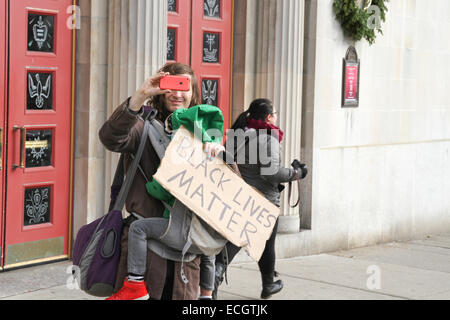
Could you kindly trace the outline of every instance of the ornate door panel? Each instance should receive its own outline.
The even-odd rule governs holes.
[[[223,112],[226,129],[231,125],[230,121],[231,107],[230,103],[232,47],[232,28],[233,0],[168,0],[169,7],[168,26],[168,61],[176,61],[190,64],[197,74],[203,103],[218,106]],[[184,27],[187,22],[188,27]]]
[[[67,25],[67,8],[72,5],[72,0],[10,0],[9,5],[9,22],[10,38],[9,67],[8,150],[5,225],[5,251],[4,264],[6,268],[38,261],[60,258],[67,255],[69,223],[69,199],[71,126],[72,66],[72,31]]]
[[[191,14],[191,5],[190,0],[168,0],[168,21],[167,44],[167,61],[172,62],[176,61],[185,64],[190,65],[190,34],[191,30],[190,26]]]
[[[230,119],[230,92],[231,86],[232,20],[232,0],[193,0],[192,40],[191,63],[194,69],[199,75],[203,103],[220,107],[223,113],[226,127],[229,127]]]

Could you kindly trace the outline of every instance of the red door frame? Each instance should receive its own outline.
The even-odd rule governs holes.
[[[72,40],[73,31],[67,28],[67,8],[73,4],[72,0],[61,1],[45,0],[10,1],[9,14],[13,18],[9,23],[10,33],[15,35],[10,40],[10,62],[9,93],[8,164],[7,173],[8,177],[6,199],[4,246],[4,268],[36,262],[49,259],[67,257],[71,223],[70,202],[72,162],[72,136],[73,124],[71,120],[73,112],[72,62],[73,58]],[[52,129],[52,161],[50,166],[41,168],[12,168],[19,162],[21,151],[19,130],[14,130],[14,125],[27,131],[38,129]],[[50,14],[54,16],[55,33],[54,38],[54,53],[47,53],[27,51],[28,13]],[[28,72],[52,73],[53,110],[27,111],[27,78]],[[24,225],[25,190],[32,187],[50,187],[50,223],[28,226]],[[45,256],[33,258],[29,261],[16,261],[9,258],[8,252],[16,251],[23,244],[32,245],[32,249],[36,249],[35,243],[49,239],[57,239],[57,255],[49,257]],[[50,248],[55,245],[51,243]]]
[[[175,12],[169,11],[168,14],[168,29],[171,29],[175,31],[175,42],[174,46],[175,50],[174,54],[175,60],[169,60],[169,62],[175,62],[175,61],[186,64],[186,65],[190,65],[190,38],[191,30],[190,26],[191,16],[191,5],[190,1],[185,0],[181,1],[176,1],[176,5],[177,7]]]
[[[6,31],[0,32],[0,131],[0,154],[1,167],[0,172],[0,270],[2,269],[4,252],[3,248],[4,238],[4,189],[5,173],[6,159],[5,154],[6,128],[5,117],[6,119],[7,91],[7,56],[8,46],[7,42],[8,18],[7,12],[8,12],[8,0],[0,0],[0,30],[4,30]]]

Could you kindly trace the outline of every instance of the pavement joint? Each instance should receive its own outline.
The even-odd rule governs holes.
[[[390,294],[388,293],[383,293],[372,290],[355,287],[342,284],[339,284],[327,281],[314,279],[311,279],[299,276],[287,274],[285,273],[279,273],[281,277],[282,276],[301,280],[316,283],[324,284],[336,287],[343,288],[365,292],[382,296],[406,300],[415,300],[408,297]],[[256,271],[254,270],[243,266],[239,268],[249,271]]]
[[[413,242],[412,245],[413,246],[420,247],[427,247],[438,248],[448,250],[450,249],[449,247],[445,247],[441,246],[428,244],[422,243],[417,243]],[[429,252],[424,248],[422,249],[410,247],[412,248],[409,249],[414,251]],[[446,256],[450,255],[450,252],[447,253],[433,252],[435,254]]]
[[[225,290],[219,289],[219,297],[220,299],[220,295],[225,294],[223,293],[230,295],[242,298],[246,300],[255,300],[255,298],[254,297],[250,297],[243,295],[232,292]]]
[[[420,300],[424,299],[429,296],[431,295],[420,295],[422,296],[417,296],[413,299],[411,300]],[[450,290],[445,290],[443,291],[438,292],[434,293],[433,292],[433,296],[447,293],[450,293]]]

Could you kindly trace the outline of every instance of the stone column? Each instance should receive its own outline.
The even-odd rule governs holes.
[[[110,193],[109,189],[119,156],[105,150],[98,137],[98,130],[117,106],[129,96],[143,83],[144,79],[155,73],[165,62],[166,53],[167,15],[167,0],[94,0],[80,0],[81,26],[77,33],[76,78],[75,138],[74,189],[74,225],[73,230],[75,236],[81,226],[103,215],[108,208]]]
[[[79,1],[81,16],[80,28],[77,32],[76,61],[76,90],[75,123],[75,148],[74,171],[74,218],[73,231],[75,236],[80,227],[87,223],[92,221],[104,213],[104,193],[97,190],[104,190],[104,166],[105,150],[98,138],[99,127],[105,119],[106,111],[107,48],[108,0],[98,0],[94,1],[82,0]]]
[[[282,144],[282,155],[284,167],[289,167],[293,160],[301,157],[301,132],[302,98],[304,18],[304,0],[262,0],[257,2],[257,10],[256,14],[257,24],[256,55],[256,77],[255,98],[265,97],[272,100],[275,108],[279,114],[279,124],[282,130],[286,132],[285,139]],[[298,232],[300,228],[299,207],[293,209],[288,205],[287,189],[282,195],[282,205],[279,226],[279,232]],[[295,186],[293,194],[293,200],[297,194],[297,187]]]
[[[116,107],[139,88],[146,78],[154,74],[166,61],[167,23],[167,0],[132,0],[109,0],[109,42],[108,69],[107,116],[111,115]],[[110,186],[114,175],[119,155],[108,152],[106,156],[105,185]],[[106,190],[105,199],[105,206],[109,201],[109,190]]]

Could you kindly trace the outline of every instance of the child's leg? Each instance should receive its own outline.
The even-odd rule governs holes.
[[[200,274],[200,285],[201,297],[206,298],[204,297],[212,298],[212,293],[214,289],[215,267],[215,256],[207,256],[201,255]]]
[[[169,220],[160,218],[150,218],[146,219],[138,220],[130,224],[128,240],[128,277],[119,291],[106,300],[145,300],[149,298],[147,287],[144,281],[144,275],[146,270],[147,246],[147,239],[160,238],[168,227]]]
[[[165,232],[169,223],[169,219],[157,218],[148,218],[134,221],[129,228],[128,245],[128,273],[135,276],[144,276],[146,268],[147,252],[147,239],[159,239]]]

